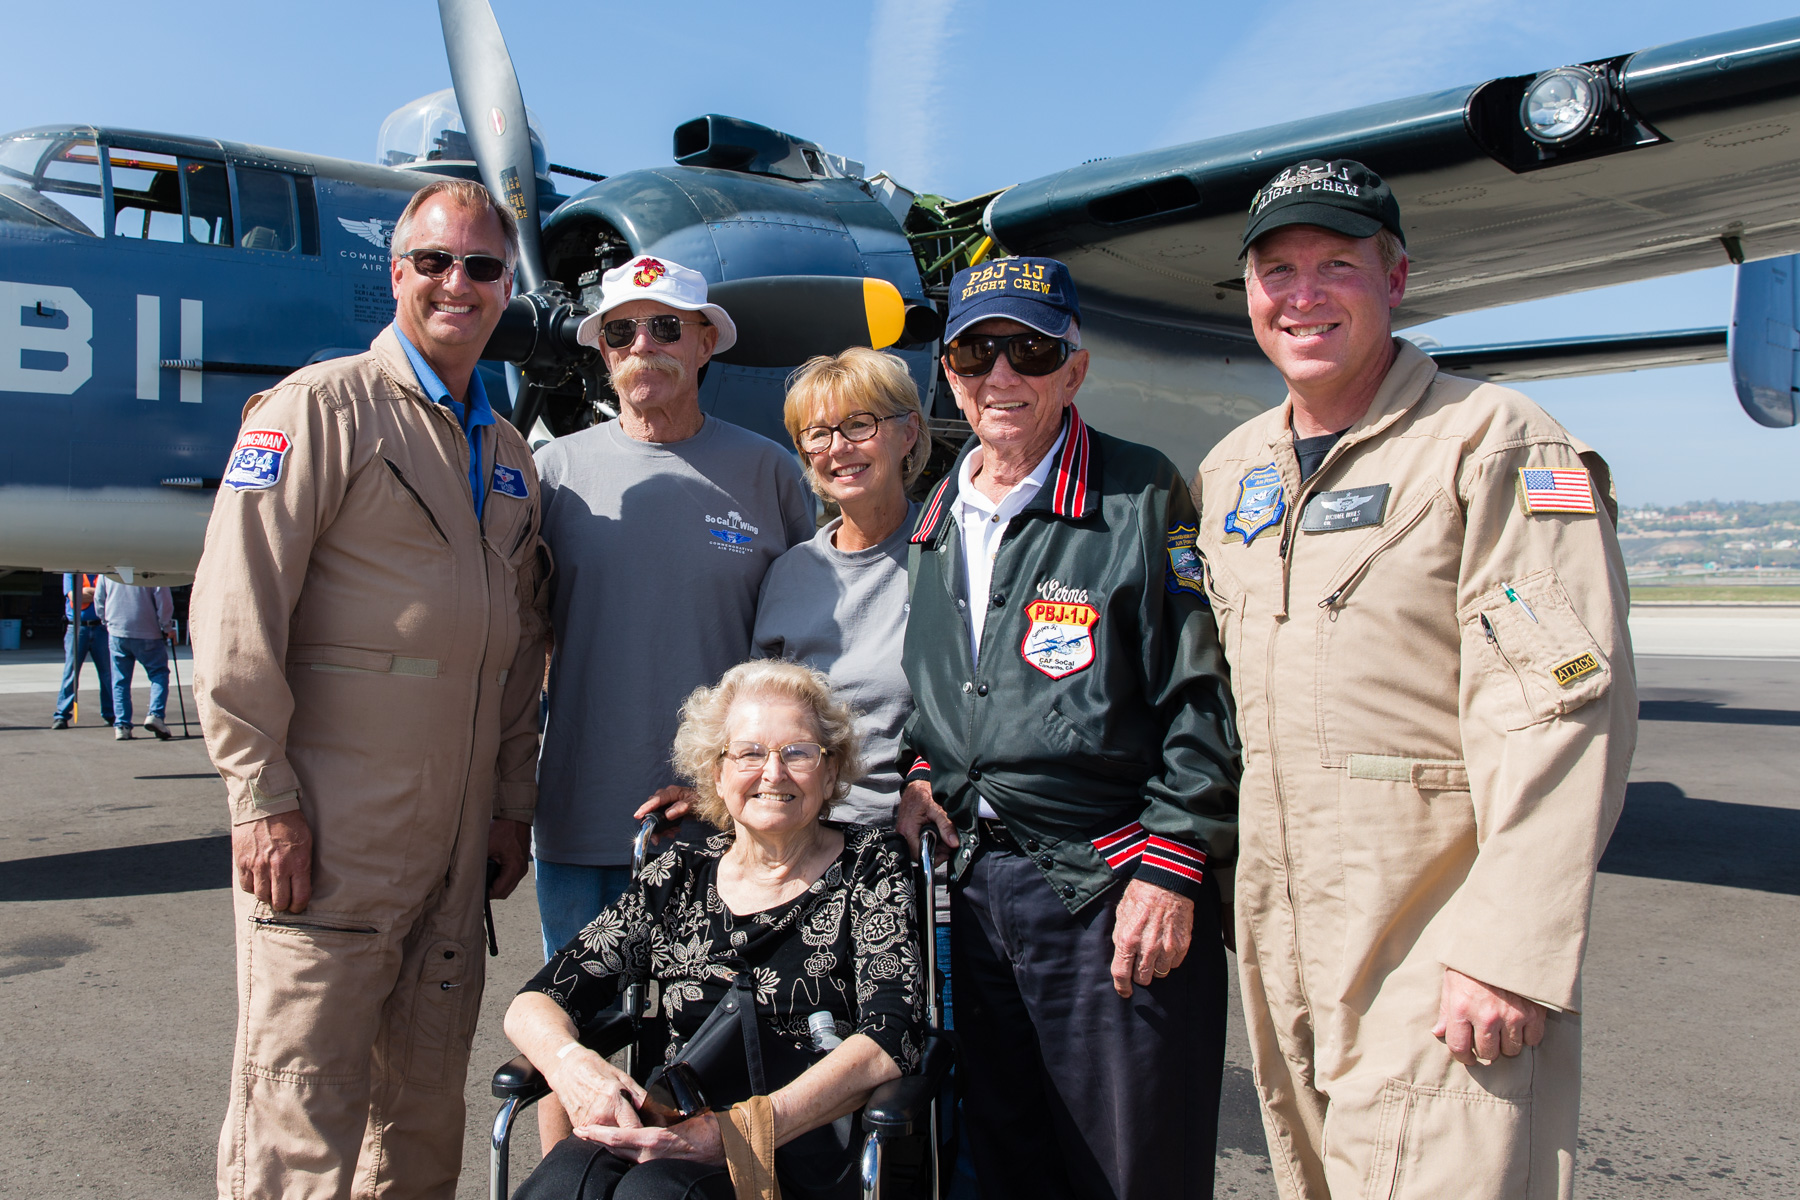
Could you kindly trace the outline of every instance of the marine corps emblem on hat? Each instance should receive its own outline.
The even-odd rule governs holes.
[[[1313,225],[1356,238],[1370,237],[1385,227],[1405,244],[1398,203],[1382,178],[1363,164],[1349,159],[1320,160],[1314,159],[1291,165],[1266,183],[1253,197],[1239,256],[1243,256],[1257,238],[1275,229],[1294,224]]]
[[[653,258],[645,257],[640,260],[632,278],[635,285],[642,288],[647,288],[666,272],[666,268],[662,262]]]

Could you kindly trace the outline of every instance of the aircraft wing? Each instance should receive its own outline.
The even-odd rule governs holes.
[[[1248,205],[1259,187],[1288,164],[1310,158],[1355,157],[1385,176],[1400,202],[1413,267],[1406,300],[1395,321],[1401,327],[1456,313],[1800,249],[1800,18],[1704,37],[1588,64],[1605,99],[1587,132],[1554,146],[1527,136],[1520,105],[1536,76],[1507,78],[1156,151],[1098,161],[1018,185],[995,198],[984,217],[988,231],[1009,253],[1054,255],[1070,265],[1087,304],[1120,315],[1179,325],[1244,325],[1238,248]]]
[[[1426,352],[1448,373],[1500,383],[1512,383],[1727,361],[1728,328],[1717,327],[1638,334],[1580,337],[1460,347],[1426,346]]]

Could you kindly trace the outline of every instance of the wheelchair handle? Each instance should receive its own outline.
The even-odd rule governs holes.
[[[653,813],[644,819],[634,837],[631,868],[631,877],[633,881],[640,875],[647,859],[651,840],[657,832],[671,823],[665,821],[659,813]]]
[[[920,861],[922,892],[924,963],[927,985],[927,1018],[932,1028],[941,1028],[940,998],[938,984],[935,855],[939,838],[935,830],[928,825],[920,832]]]

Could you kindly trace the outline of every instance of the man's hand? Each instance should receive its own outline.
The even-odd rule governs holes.
[[[1133,982],[1146,987],[1179,966],[1187,953],[1192,937],[1194,901],[1167,889],[1135,879],[1128,884],[1116,907],[1113,937],[1115,953],[1111,968],[1115,989],[1124,999],[1133,995]]]
[[[310,903],[312,836],[307,821],[298,809],[234,826],[232,832],[232,854],[239,887],[278,912],[302,913]]]
[[[922,780],[914,780],[906,784],[897,807],[896,828],[908,844],[912,857],[916,861],[920,856],[921,832],[927,820],[934,826],[939,840],[939,848],[936,858],[937,864],[947,860],[951,849],[959,845],[960,839],[946,811],[934,801],[929,783]]]
[[[1536,1002],[1500,988],[1490,986],[1450,968],[1445,968],[1441,992],[1440,1016],[1431,1034],[1445,1043],[1454,1059],[1466,1066],[1489,1065],[1501,1055],[1517,1056],[1525,1046],[1537,1046],[1544,1036],[1547,1009]]]
[[[496,818],[491,820],[488,838],[488,859],[499,862],[501,869],[488,892],[489,899],[504,899],[510,895],[529,870],[530,860],[530,824],[509,819]]]
[[[652,834],[651,843],[659,843],[674,836],[673,825],[691,814],[697,801],[697,793],[691,788],[671,784],[658,790],[633,813],[633,820],[640,822],[653,813],[658,813],[662,821],[667,823],[667,830],[660,829]]]

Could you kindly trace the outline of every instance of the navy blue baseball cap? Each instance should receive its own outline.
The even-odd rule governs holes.
[[[1065,337],[1072,321],[1080,320],[1080,307],[1072,277],[1064,263],[1050,258],[1008,257],[958,272],[951,281],[944,341],[949,342],[974,323],[993,318],[1007,318],[1054,337]]]

